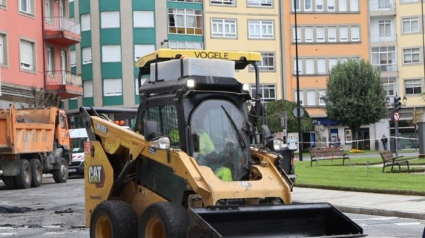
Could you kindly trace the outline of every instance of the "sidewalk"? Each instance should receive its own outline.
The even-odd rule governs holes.
[[[294,203],[311,203],[326,202],[331,204],[343,212],[350,213],[385,216],[391,216],[425,220],[425,196],[414,196],[394,195],[373,193],[355,192],[331,190],[295,187],[294,188],[292,194],[292,199]]]

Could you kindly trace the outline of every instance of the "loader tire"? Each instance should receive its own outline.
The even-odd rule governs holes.
[[[14,178],[14,176],[3,176],[2,181],[3,179],[3,182],[8,189],[15,189],[17,188]]]
[[[90,222],[90,238],[97,238],[110,237],[117,238],[137,238],[137,229],[138,225],[137,216],[131,205],[126,202],[117,200],[109,200],[101,203],[95,208],[92,214]]]
[[[27,159],[22,159],[19,161],[20,165],[20,169],[19,167],[20,173],[20,174],[16,176],[14,176],[15,183],[17,188],[20,189],[26,189],[30,187],[31,185],[32,173],[30,164]]]
[[[54,181],[57,183],[64,183],[67,181],[68,177],[68,165],[66,159],[62,158],[61,157],[60,164],[60,168],[58,169],[53,170],[52,174],[53,174]]]
[[[186,210],[181,205],[173,203],[167,202],[161,202],[150,205],[143,213],[141,219],[139,223],[139,229],[138,233],[140,238],[182,238],[186,237],[187,230],[189,226],[189,216]]]
[[[30,163],[32,175],[31,183],[31,187],[40,187],[42,183],[42,165],[39,159],[30,159]]]

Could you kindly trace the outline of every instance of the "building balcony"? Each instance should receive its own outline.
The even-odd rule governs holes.
[[[372,34],[371,37],[371,41],[372,43],[381,42],[395,42],[397,37],[396,38],[396,34],[384,34],[386,35],[380,34]]]
[[[52,71],[50,72],[46,72],[46,90],[53,93],[60,95],[62,99],[72,98],[83,95],[82,79],[81,75],[68,71]]]
[[[372,64],[376,67],[383,73],[388,72],[396,72],[398,69],[397,64],[382,64],[380,65]]]
[[[379,3],[373,2],[371,2],[369,6],[370,8],[370,15],[371,17],[378,16],[395,16],[396,14],[396,7],[395,2],[382,0],[379,0]]]
[[[70,46],[81,42],[80,24],[72,20],[62,17],[44,17],[44,39],[49,42],[55,44]]]

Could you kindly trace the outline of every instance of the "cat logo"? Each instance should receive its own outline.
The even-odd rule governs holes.
[[[103,166],[99,165],[95,165],[93,166],[89,166],[88,173],[88,180],[90,184],[95,184],[97,188],[102,188],[104,184],[105,176]]]

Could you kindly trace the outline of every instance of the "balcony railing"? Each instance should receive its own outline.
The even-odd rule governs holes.
[[[374,64],[374,66],[378,68],[381,72],[396,72],[397,70],[397,64],[392,64],[378,65]]]
[[[68,19],[64,17],[45,17],[44,20],[45,30],[62,31],[67,31],[76,34],[80,35],[80,24],[72,20]]]
[[[46,84],[49,85],[67,85],[81,87],[82,85],[82,79],[81,74],[73,73],[75,72],[65,71],[49,71],[51,72],[46,72],[47,76],[47,80]]]
[[[396,41],[396,34],[390,34],[386,35],[378,34],[374,34],[372,35],[371,36],[371,42],[381,42]]]
[[[395,3],[391,1],[381,1],[378,3],[370,3],[370,11],[385,11],[394,10],[395,8]]]

